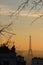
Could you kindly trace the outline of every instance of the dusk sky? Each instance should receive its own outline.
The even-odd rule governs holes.
[[[5,25],[10,23],[12,21],[13,22],[12,29],[9,30],[12,31],[14,33],[16,33],[16,36],[13,36],[13,40],[15,41],[15,45],[17,50],[28,50],[29,48],[29,37],[31,33],[32,41],[32,48],[33,52],[35,50],[39,51],[38,50],[40,51],[41,50],[42,52],[43,48],[43,10],[42,6],[43,8],[42,2],[39,3],[36,7],[37,8],[34,7],[31,11],[30,13],[30,9],[33,8],[31,7],[35,5],[33,5],[34,3],[32,1],[32,0],[31,0],[27,3],[29,4],[26,4],[24,10],[23,8],[21,12],[18,13],[20,14],[14,15],[13,15],[11,19],[9,15],[17,10],[17,9],[22,3],[26,1],[27,0],[0,0],[0,25]],[[33,23],[31,24],[33,25],[30,25],[32,21],[33,21],[38,17],[40,18],[38,19]],[[2,40],[3,42],[3,39],[1,39],[0,42],[0,44]],[[34,0],[33,1],[34,1],[38,2],[39,0],[38,1]],[[42,17],[39,16],[42,15]],[[7,40],[7,35],[6,37]],[[5,37],[3,37],[4,38],[5,40]],[[1,26],[0,27],[1,30]],[[38,11],[38,9],[39,9],[39,10]]]

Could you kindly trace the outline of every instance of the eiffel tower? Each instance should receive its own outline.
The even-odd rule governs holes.
[[[31,34],[29,37],[29,48],[27,58],[27,65],[31,65],[31,63],[33,56],[32,48],[31,41]]]
[[[33,56],[32,48],[31,43],[31,34],[29,37],[29,50],[28,55]]]

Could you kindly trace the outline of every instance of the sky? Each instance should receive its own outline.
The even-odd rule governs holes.
[[[29,50],[29,37],[31,35],[31,41],[32,41],[32,49],[34,51],[35,49],[37,51],[39,50],[39,51],[43,51],[43,8],[42,7],[43,6],[41,1],[38,5],[35,7],[35,3],[33,1],[36,1],[37,3],[39,0],[38,1],[34,0],[33,1],[32,0],[29,1],[28,4],[25,5],[25,8],[21,10],[21,12],[19,12],[19,14],[16,14],[16,15],[12,15],[12,17],[8,16],[11,15],[12,13],[15,12],[22,3],[25,2],[26,0],[0,0],[0,25],[4,26],[5,25],[9,24],[12,20],[13,24],[9,30],[10,31],[14,33],[16,33],[16,36],[12,36],[12,39],[15,43],[14,43],[16,47],[17,50]],[[7,34],[5,36],[2,36],[0,37],[0,43],[3,43],[3,41],[5,42],[8,38]],[[32,21],[34,21],[34,23],[32,23],[32,26],[31,23]],[[9,46],[11,46],[12,44],[9,43]],[[32,6],[35,8],[31,9],[32,8]],[[21,6],[21,9],[23,5]],[[0,26],[0,29],[1,29],[1,26]],[[40,15],[42,15],[42,17]],[[38,19],[37,18],[38,17]],[[33,5],[34,4],[34,5]],[[18,11],[17,11],[18,12]],[[35,20],[35,21],[34,20]]]

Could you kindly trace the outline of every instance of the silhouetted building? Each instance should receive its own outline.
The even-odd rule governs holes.
[[[7,49],[9,48],[5,46],[1,46],[3,47],[0,47],[0,65],[26,65],[26,62],[24,61],[24,57],[20,56],[21,55],[17,56],[16,57],[16,53],[14,45],[11,49]]]
[[[33,58],[32,59],[31,65],[43,65],[43,58],[38,57],[40,58],[35,57]]]
[[[26,61],[24,61],[24,57],[23,57],[19,55],[17,57],[17,65],[26,65]]]

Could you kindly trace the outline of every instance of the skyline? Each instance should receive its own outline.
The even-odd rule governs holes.
[[[27,4],[30,5],[30,6],[27,6],[19,14],[15,16],[14,14],[11,19],[9,15],[17,10],[18,6],[25,1],[24,0],[22,1],[22,0],[18,1],[18,0],[0,0],[0,25],[4,25],[10,23],[12,21],[13,22],[13,25],[12,25],[12,31],[10,30],[12,32],[16,33],[16,36],[14,36],[13,40],[15,40],[15,45],[18,50],[28,50],[28,47],[29,47],[29,37],[31,35],[32,36],[32,48],[33,50],[37,50],[38,51],[39,50],[40,51],[40,50],[43,50],[43,8],[40,10],[39,11],[35,10],[35,8],[29,13],[30,9],[33,4],[31,6],[30,4]],[[38,17],[39,17],[39,19],[37,19],[31,26],[30,23]],[[30,2],[29,3],[31,3],[32,2],[32,0],[30,0]],[[42,4],[38,5],[37,9],[39,6],[41,7],[40,5]],[[42,17],[39,16],[42,15]],[[0,42],[1,42],[1,39]],[[28,9],[28,8],[30,8]],[[0,28],[1,29],[1,27]],[[26,1],[26,0],[25,0]],[[33,0],[34,1],[34,0]],[[7,37],[7,36],[6,36]],[[5,37],[4,37],[5,38]],[[6,41],[6,40],[5,41]]]

